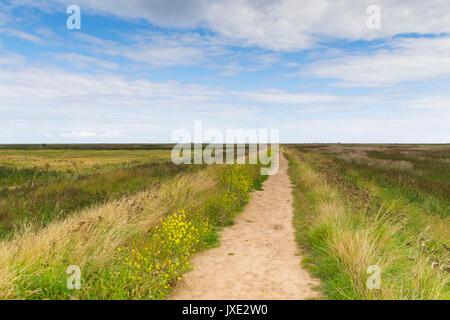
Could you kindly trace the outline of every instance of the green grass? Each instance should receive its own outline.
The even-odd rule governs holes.
[[[404,185],[394,178],[390,180],[384,176],[377,179],[378,168],[372,168],[367,164],[363,167],[354,162],[351,156],[347,163],[339,156],[344,151],[324,146],[290,148],[288,155],[290,165],[289,173],[295,185],[294,194],[295,217],[294,222],[297,232],[297,239],[307,255],[303,262],[317,276],[322,279],[322,290],[328,299],[450,299],[448,280],[449,264],[449,220],[443,212],[448,212],[448,203],[438,196],[434,207],[426,204],[426,199],[435,199],[426,190],[416,187],[423,198],[410,197]],[[382,290],[369,290],[365,283],[368,277],[367,268],[371,265],[379,265],[382,271]],[[430,207],[438,210],[429,212]],[[361,161],[370,161],[363,157]]]

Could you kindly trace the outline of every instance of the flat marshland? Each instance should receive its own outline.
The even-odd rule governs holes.
[[[313,274],[321,278],[323,291],[330,299],[450,299],[449,281],[450,221],[450,145],[290,145],[286,152],[290,165],[290,176],[295,186],[295,224],[298,242],[309,256],[303,260]],[[371,265],[380,270],[380,289],[371,289],[367,284]]]
[[[166,299],[183,276],[193,268],[192,257],[199,251],[219,245],[218,231],[233,224],[235,215],[248,203],[251,190],[260,189],[265,177],[260,175],[261,165],[175,165],[171,160],[172,145],[43,145],[39,146],[0,146],[0,299]],[[294,224],[298,245],[302,248],[303,264],[320,282],[321,297],[329,299],[449,299],[450,241],[450,145],[324,145],[285,145],[282,150],[289,163],[288,173],[294,186]],[[67,286],[69,267],[80,269],[79,290]],[[374,270],[380,270],[380,285],[378,289],[368,286],[367,281]],[[277,188],[290,188],[287,178],[285,184],[277,184]]]
[[[2,236],[0,244],[0,298],[9,299],[162,299],[167,296],[178,279],[191,268],[190,258],[195,252],[216,244],[217,230],[232,223],[234,214],[247,202],[250,190],[261,185],[260,165],[174,165],[170,160],[170,148],[162,146],[142,147],[104,146],[28,147],[20,146],[15,148],[3,148],[0,152],[0,179],[2,187],[0,201]],[[68,266],[77,266],[81,273],[80,290],[72,290],[67,286]]]

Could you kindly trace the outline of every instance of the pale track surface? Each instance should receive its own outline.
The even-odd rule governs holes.
[[[292,188],[287,172],[288,162],[281,154],[280,168],[277,174],[270,176],[263,186],[263,191],[256,191],[252,193],[252,198],[240,216],[236,218],[233,226],[225,228],[220,237],[220,247],[201,252],[193,260],[194,270],[188,273],[188,277],[180,280],[169,299],[240,299],[244,300],[253,299],[257,300],[276,299],[299,299],[320,298],[319,293],[312,288],[320,284],[300,265],[301,259],[295,238],[295,232],[293,226]]]

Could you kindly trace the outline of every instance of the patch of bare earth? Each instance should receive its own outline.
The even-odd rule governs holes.
[[[320,284],[300,265],[301,259],[295,238],[295,232],[293,226],[293,215],[291,182],[287,174],[288,161],[281,156],[279,171],[265,182],[262,191],[255,191],[243,214],[236,218],[235,225],[226,228],[221,234],[219,247],[199,253],[193,260],[194,270],[189,273],[187,277],[179,281],[169,299],[240,299],[244,300],[253,299],[263,300],[268,299],[300,299],[317,298],[321,296],[312,288]]]

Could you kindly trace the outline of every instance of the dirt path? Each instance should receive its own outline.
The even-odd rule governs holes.
[[[292,223],[293,215],[291,182],[287,174],[287,160],[281,156],[279,173],[270,177],[264,184],[263,191],[256,191],[252,194],[252,198],[242,214],[235,219],[235,225],[226,228],[221,234],[220,247],[199,253],[193,260],[195,270],[189,273],[187,277],[180,281],[169,299],[302,299],[318,297],[318,293],[311,288],[319,284],[300,265],[301,257],[295,240],[294,229]]]

